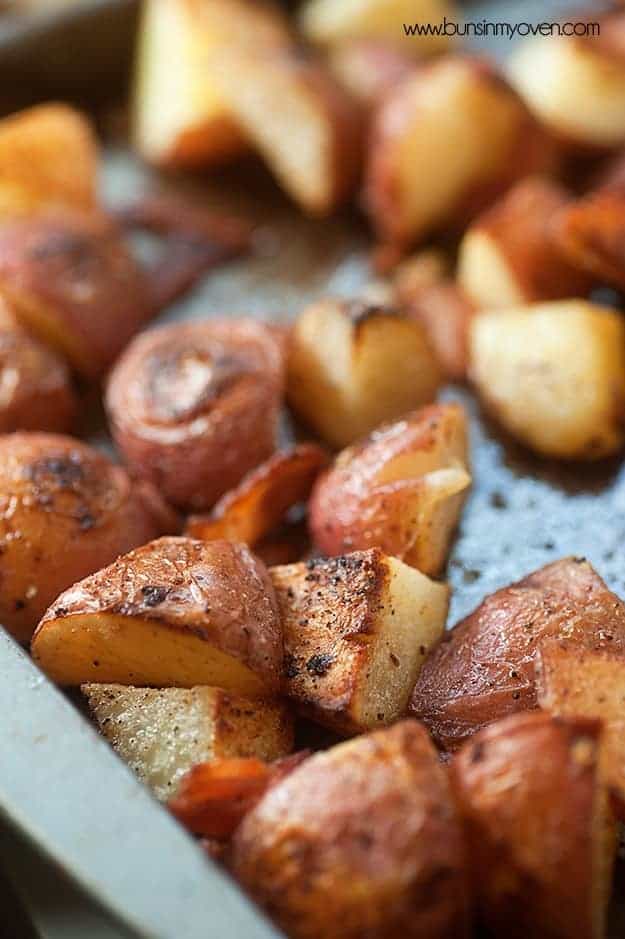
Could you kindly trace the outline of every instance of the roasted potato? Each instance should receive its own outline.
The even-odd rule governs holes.
[[[338,558],[274,567],[270,571],[282,617],[285,648],[285,692],[304,714],[325,725],[345,733],[356,733],[393,722],[404,714],[412,685],[428,650],[443,632],[448,608],[448,589],[374,548],[365,552],[355,552]]]
[[[210,687],[178,688],[142,688],[112,684],[92,684],[81,686],[91,715],[104,735],[119,755],[152,790],[158,799],[167,800],[174,795],[184,774],[196,764],[221,758],[253,757],[270,762],[289,753],[293,746],[293,722],[286,704],[247,698]]]
[[[408,415],[398,422],[381,427],[368,438],[340,453],[334,464],[315,484],[309,504],[309,524],[314,543],[327,555],[336,555],[351,550],[378,546],[389,555],[394,555],[426,574],[436,575],[444,565],[450,544],[471,479],[467,469],[468,457],[466,418],[462,408],[455,404],[433,405]]]
[[[416,23],[441,25],[446,18],[453,21],[459,19],[459,13],[453,0],[308,0],[301,10],[300,22],[304,35],[312,42],[324,44],[336,44],[355,39],[379,40],[391,47],[399,46],[401,50],[418,58],[441,51],[451,42],[446,34],[407,35],[401,26]]]
[[[473,885],[479,916],[489,935],[546,939],[600,939],[603,934],[611,884],[614,838],[599,768],[599,722],[557,719],[538,713],[511,716],[485,729],[464,746],[451,765],[452,785],[466,829]]]
[[[548,168],[553,163],[553,151],[519,99],[490,68],[476,60],[448,57],[422,68],[397,85],[384,99],[373,120],[372,136],[365,171],[365,203],[378,238],[399,253],[435,230],[465,223],[520,176]]]
[[[375,105],[382,96],[414,69],[414,62],[407,53],[385,42],[365,39],[342,41],[328,51],[328,64],[331,72],[352,97],[367,109]]]
[[[617,183],[611,183],[592,191],[559,211],[553,221],[553,233],[560,249],[570,262],[597,279],[621,289],[625,288],[625,179]]]
[[[130,685],[179,686],[210,685],[245,696],[268,696],[280,689],[283,643],[275,595],[265,566],[243,546],[217,540],[209,543],[174,537],[158,539],[128,554],[62,593],[45,613],[32,640],[34,659],[52,679],[63,685],[77,685],[94,681]]]
[[[398,263],[392,272],[392,288],[394,297],[402,308],[411,303],[422,290],[446,282],[451,273],[451,265],[449,259],[445,253],[439,249],[433,248],[427,248],[407,257]]]
[[[153,482],[171,503],[181,507],[198,510],[206,509],[274,451],[283,384],[283,347],[270,328],[250,319],[191,321],[164,326],[142,334],[130,344],[110,374],[106,395],[106,405],[114,441],[134,473]]]
[[[312,443],[304,443],[276,453],[267,461],[246,475],[239,485],[220,499],[210,515],[193,515],[187,520],[186,535],[208,541],[221,538],[246,543],[250,548],[277,528],[291,507],[307,500],[315,479],[327,463],[327,455],[322,448]]]
[[[0,119],[0,220],[27,215],[42,209],[65,207],[88,210],[96,207],[97,197],[98,146],[94,132],[87,118],[79,112],[64,104],[43,104]]]
[[[536,677],[539,706],[557,716],[570,717],[583,717],[600,720],[603,728],[601,742],[601,761],[604,779],[615,792],[622,815],[625,805],[625,659],[623,653],[615,654],[609,650],[579,649],[563,640],[541,643],[536,660]]]
[[[513,307],[537,301],[584,295],[590,287],[590,280],[566,260],[552,229],[554,216],[571,200],[570,194],[557,183],[543,178],[533,177],[521,181],[473,222],[463,237],[459,252],[458,280],[461,287],[478,308],[494,308]]]
[[[619,451],[625,442],[625,322],[616,310],[579,300],[566,300],[530,305],[514,309],[483,312],[472,318],[469,329],[470,375],[485,406],[507,431],[538,453],[550,457],[574,460],[596,460]]]
[[[287,392],[289,402],[297,414],[333,446],[344,446],[372,430],[383,421],[393,419],[414,408],[433,400],[441,381],[441,372],[420,326],[397,310],[365,302],[330,299],[312,304],[299,317],[295,324],[289,350]]]
[[[487,597],[475,611],[456,625],[428,655],[417,679],[410,703],[410,713],[424,722],[442,749],[453,750],[483,727],[510,714],[537,707],[535,665],[537,650],[544,639],[564,639],[579,651],[586,649],[612,649],[625,652],[625,605],[608,588],[591,566],[583,559],[569,558],[552,563]]]
[[[74,370],[89,378],[97,377],[104,372],[132,336],[153,313],[148,279],[125,244],[117,227],[101,214],[63,211],[16,220],[0,228],[0,296],[5,298],[20,325],[68,359]]]
[[[0,436],[0,574],[3,586],[0,602],[0,622],[21,641],[27,641],[45,610],[59,593],[76,581],[109,563],[120,554],[168,530],[174,522],[164,510],[157,493],[147,486],[134,484],[123,469],[112,464],[105,455],[70,437],[41,433],[16,433]]]
[[[403,721],[395,726],[342,744],[308,759],[268,792],[243,820],[233,837],[230,865],[234,875],[283,930],[294,939],[401,939],[438,939],[467,936],[469,929],[464,846],[446,775],[422,727],[415,722]]]
[[[443,280],[414,290],[411,298],[406,304],[405,309],[407,314],[421,324],[446,377],[452,381],[462,381],[466,378],[468,366],[468,339],[469,325],[476,310],[475,305],[458,285],[451,280]]]

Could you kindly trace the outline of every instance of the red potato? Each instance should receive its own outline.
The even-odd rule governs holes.
[[[169,325],[144,333],[132,342],[111,372],[106,393],[106,405],[114,441],[134,474],[153,482],[172,504],[196,510],[207,509],[274,451],[283,384],[283,347],[279,335],[258,321],[242,319],[196,321]]]
[[[554,236],[562,252],[569,260],[571,264],[599,280],[623,289],[625,285],[625,180],[613,181],[583,196],[561,210],[553,221]]]
[[[625,653],[625,605],[605,584],[589,563],[582,559],[569,558],[555,562],[488,596],[477,609],[448,632],[427,658],[416,681],[409,708],[411,714],[424,722],[439,745],[445,750],[455,750],[469,737],[487,725],[511,714],[538,707],[535,665],[539,645],[546,639],[565,639],[576,650],[607,649]]]
[[[585,295],[591,284],[590,279],[568,261],[553,232],[553,218],[571,202],[571,195],[556,182],[537,177],[531,177],[520,182],[473,222],[463,237],[459,250],[458,279],[460,286],[477,307],[498,309],[536,301]]]
[[[421,939],[462,938],[470,932],[464,847],[445,769],[439,762],[424,730],[416,722],[404,721],[395,726],[360,737],[309,757],[283,780],[271,788],[235,831],[229,860],[232,873],[285,932],[294,939]]]
[[[369,39],[342,41],[328,51],[328,64],[333,74],[341,84],[355,99],[368,108],[373,106],[396,84],[414,70],[414,61],[404,52],[387,43]]]
[[[253,546],[279,526],[290,508],[307,500],[315,480],[328,461],[327,453],[316,444],[304,443],[276,453],[270,459],[247,474],[238,486],[223,496],[209,515],[192,515],[187,522],[186,533],[191,537],[207,540],[224,538]]]
[[[475,305],[457,283],[450,280],[443,280],[412,291],[411,299],[406,302],[406,313],[422,325],[431,346],[447,378],[453,381],[462,381],[466,378],[469,364],[469,331],[471,321],[476,311]]]
[[[466,419],[461,406],[453,404],[432,405],[373,432],[370,437],[339,454],[334,464],[316,483],[309,504],[309,524],[314,543],[326,554],[333,555],[378,546],[386,553],[397,557],[426,574],[435,575],[443,566],[471,479],[467,469],[468,460]]]
[[[461,226],[516,180],[529,173],[545,171],[553,165],[553,149],[516,94],[486,64],[467,58],[448,57],[421,68],[402,82],[385,98],[374,117],[365,173],[364,195],[366,207],[379,240],[390,248],[390,253],[399,254],[431,233],[450,226]]]
[[[606,795],[599,768],[600,726],[596,721],[554,718],[537,713],[511,716],[483,730],[460,751],[451,764],[452,785],[465,826],[478,916],[490,935],[543,939],[600,939],[604,933],[614,854],[614,827],[609,816]]]
[[[74,582],[108,564],[119,555],[167,531],[174,531],[177,521],[162,503],[159,495],[148,484],[134,484],[122,468],[112,464],[105,455],[77,440],[64,436],[40,433],[16,433],[0,437],[0,577],[3,587],[0,603],[0,622],[21,641],[27,641],[45,610],[60,593]]]

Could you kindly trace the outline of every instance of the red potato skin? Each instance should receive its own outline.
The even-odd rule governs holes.
[[[468,332],[470,322],[476,311],[475,307],[461,289],[451,281],[442,282],[424,286],[414,293],[406,305],[406,314],[415,319],[424,327],[432,348],[447,378],[452,381],[463,381],[467,378],[468,362]]]
[[[479,918],[490,934],[522,939],[594,939],[597,935],[593,921],[593,860],[597,860],[592,837],[602,837],[596,829],[598,792],[599,722],[556,719],[544,713],[513,715],[481,731],[461,749],[451,764],[451,781],[465,828]]]
[[[588,274],[621,289],[625,289],[625,177],[586,195],[559,212],[553,221],[554,238],[569,262]]]
[[[244,475],[270,456],[274,450],[283,386],[283,339],[259,322],[243,319],[189,322],[167,326],[144,333],[132,342],[111,373],[106,394],[106,403],[113,439],[134,474],[153,483],[172,504],[184,509],[202,510],[210,508],[220,496],[236,486]]]
[[[552,563],[486,598],[477,609],[448,632],[426,658],[411,697],[409,713],[425,723],[437,743],[443,750],[454,751],[468,738],[489,724],[517,712],[534,709],[538,706],[535,667],[535,661],[540,643],[546,639],[564,639],[583,648],[606,649],[625,653],[625,605],[608,588],[589,563],[582,559],[569,558]]]

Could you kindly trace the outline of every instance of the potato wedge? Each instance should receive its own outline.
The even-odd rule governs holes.
[[[398,422],[381,427],[368,438],[340,453],[332,467],[316,481],[309,504],[309,524],[314,543],[327,555],[337,555],[350,550],[377,547],[429,575],[438,574],[445,563],[450,544],[471,480],[468,470],[468,448],[466,418],[461,406],[454,404],[433,405],[408,415]]]
[[[285,650],[285,692],[301,712],[322,724],[345,733],[357,733],[396,721],[405,711],[412,685],[429,648],[443,633],[448,607],[448,589],[376,549],[335,558],[271,568],[270,573],[277,597],[283,623]]]
[[[625,324],[616,310],[579,300],[564,300],[526,306],[514,309],[483,312],[473,317],[469,328],[470,374],[483,403],[504,428],[528,447],[545,456],[573,460],[596,460],[619,451],[625,442]]]
[[[512,716],[484,730],[466,744],[453,761],[451,770],[452,784],[466,828],[473,883],[480,919],[491,935],[546,937],[550,939],[599,939],[603,935],[611,884],[614,838],[599,768],[599,722],[558,719],[539,713]]]
[[[604,780],[617,793],[617,803],[622,810],[625,802],[625,657],[608,650],[580,649],[561,641],[548,641],[540,645],[536,661],[536,674],[538,705],[554,715],[565,717],[583,717],[600,720],[603,728],[601,743],[601,762]]]
[[[32,642],[33,656],[43,670],[61,685],[77,685],[94,681],[139,686],[177,687],[212,686],[251,697],[272,695],[279,689],[282,669],[282,636],[275,595],[265,566],[243,546],[219,540],[208,543],[173,537],[156,540],[126,555],[62,593],[41,620]]]
[[[282,703],[247,698],[210,687],[176,688],[142,688],[112,684],[92,684],[82,684],[81,689],[92,717],[102,733],[119,755],[160,800],[167,800],[177,792],[180,781],[187,771],[196,764],[221,758],[255,757],[261,760],[272,761],[291,752],[293,745],[293,721],[287,706]]]
[[[394,419],[414,408],[433,400],[441,381],[440,368],[428,344],[422,328],[397,310],[365,302],[330,299],[313,304],[301,314],[295,324],[289,351],[287,389],[288,401],[298,415],[332,445],[339,447],[347,445],[372,430],[383,421]]]
[[[569,558],[555,562],[488,596],[474,612],[457,624],[429,654],[417,679],[410,703],[410,713],[425,723],[441,747],[448,750],[455,750],[469,737],[485,726],[508,715],[537,707],[535,665],[538,648],[543,640],[564,638],[574,649],[613,649],[620,653],[625,651],[625,605],[605,584],[589,563],[582,559]]]
[[[469,927],[464,846],[446,775],[423,729],[416,722],[404,721],[393,727],[339,745],[309,758],[267,793],[234,833],[230,867],[242,885],[292,939],[396,939],[403,936],[425,939],[467,936]]]
[[[312,443],[304,443],[276,453],[267,461],[246,475],[239,485],[221,498],[210,515],[193,515],[187,520],[186,534],[190,537],[208,541],[223,538],[244,543],[251,547],[278,527],[291,507],[307,500],[315,480],[328,461],[327,455],[322,448]]]
[[[520,176],[548,168],[553,163],[553,151],[517,96],[490,68],[475,60],[448,57],[428,65],[403,81],[386,97],[374,117],[372,135],[365,171],[365,203],[377,236],[383,244],[394,246],[398,253],[443,227],[461,226]]]
[[[104,454],[71,437],[47,433],[23,432],[0,436],[0,579],[3,585],[0,597],[0,622],[20,641],[27,642],[46,609],[59,593],[77,581],[114,560],[118,555],[166,532],[175,531],[176,522],[152,486],[134,483],[122,468],[113,464]]]
[[[65,104],[43,104],[0,119],[0,220],[29,214],[45,208],[71,208],[88,210],[96,208],[97,198],[98,147],[94,131],[86,116]]]
[[[459,251],[458,276],[459,285],[478,308],[500,308],[517,306],[532,302],[584,295],[590,287],[590,279],[568,262],[555,237],[552,227],[554,217],[572,198],[558,183],[543,178],[531,177],[520,182],[473,222],[463,237]]]
[[[560,211],[553,220],[553,232],[562,253],[578,268],[601,281],[621,289],[625,288],[625,179],[616,183],[610,183],[583,196]]]
[[[407,35],[403,26],[415,23],[436,25],[442,25],[445,18],[455,22],[461,17],[453,0],[307,0],[300,13],[300,25],[305,36],[312,42],[323,44],[335,44],[354,39],[373,39],[381,41],[390,46],[398,46],[406,53],[420,59],[425,55],[439,52],[450,44],[450,37],[444,34]]]

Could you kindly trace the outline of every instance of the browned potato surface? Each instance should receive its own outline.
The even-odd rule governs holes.
[[[585,195],[560,211],[554,221],[554,233],[561,250],[574,265],[598,279],[622,289],[625,285],[625,181],[606,185]]]
[[[321,723],[345,733],[355,733],[393,722],[404,714],[412,685],[428,650],[443,632],[448,608],[448,589],[393,558],[385,557],[377,548],[328,560],[319,560],[271,568],[270,572],[281,612],[285,649],[285,691],[303,713]]]
[[[465,234],[460,246],[458,276],[460,286],[479,308],[495,308],[512,307],[531,302],[585,295],[590,285],[589,279],[567,261],[557,242],[553,230],[554,217],[571,199],[570,194],[556,182],[541,177],[531,177],[521,181],[473,222]]]
[[[42,208],[66,207],[87,210],[96,207],[97,192],[98,147],[93,129],[85,116],[67,105],[54,103],[39,105],[5,117],[0,122],[0,219],[30,214]]]
[[[283,347],[270,328],[257,321],[242,319],[181,322],[145,332],[131,343],[111,373],[105,397],[113,438],[132,472],[154,483],[170,502],[178,506],[198,510],[210,508],[220,496],[238,484],[245,474],[271,455],[274,450],[283,382]]]
[[[119,755],[150,788],[159,799],[166,800],[174,795],[184,774],[196,764],[221,758],[252,757],[272,761],[289,753],[293,746],[293,721],[285,704],[244,697],[211,687],[177,688],[142,688],[113,684],[92,684],[80,687],[90,712],[100,730]]]
[[[530,305],[514,309],[485,311],[473,317],[469,329],[470,375],[484,404],[507,431],[538,453],[551,458],[590,461],[600,459],[621,450],[625,441],[625,324],[621,315],[614,309],[580,300],[564,300]]]
[[[74,369],[89,378],[100,376],[153,312],[147,278],[124,243],[116,226],[102,215],[63,211],[21,219],[6,225],[0,230],[0,296],[6,299],[20,325],[67,358]]]
[[[404,721],[393,727],[345,743],[310,758],[269,791],[244,819],[234,836],[230,861],[234,875],[286,933],[294,939],[403,939],[441,939],[468,935],[468,917],[464,847],[447,777],[425,733],[416,722]]]
[[[544,714],[515,715],[485,729],[465,745],[452,763],[452,784],[465,825],[474,891],[481,920],[491,935],[540,939],[599,939],[603,935],[611,882],[614,841],[607,814],[607,804],[599,770],[599,723],[580,720],[558,720]]]
[[[0,577],[3,587],[0,597],[0,622],[20,640],[27,641],[45,610],[59,593],[76,581],[109,563],[120,554],[168,530],[172,520],[165,516],[159,495],[147,487],[134,484],[121,467],[113,465],[105,455],[70,437],[41,433],[16,433],[0,437]]]
[[[369,437],[340,453],[331,467],[315,484],[309,505],[309,523],[313,540],[325,554],[336,555],[355,549],[365,549],[377,546],[427,574],[436,575],[443,566],[471,479],[468,470],[468,448],[466,420],[462,406],[455,404],[432,405],[376,430]]]
[[[446,377],[453,381],[461,381],[466,378],[469,358],[468,342],[469,326],[475,311],[475,306],[458,284],[450,280],[442,280],[439,282],[425,285],[418,289],[413,289],[410,299],[406,299],[406,310],[409,315],[421,324],[441,366]]]
[[[300,315],[295,324],[289,349],[287,398],[296,413],[332,445],[340,447],[351,443],[386,420],[391,420],[433,399],[441,381],[441,371],[427,341],[423,328],[397,309],[359,300],[352,301],[329,299],[311,305]]]
[[[569,558],[552,563],[487,597],[477,609],[448,632],[428,656],[418,677],[411,699],[410,712],[428,726],[436,741],[444,748],[452,750],[484,726],[512,713],[537,707],[535,664],[538,647],[545,639],[565,639],[574,649],[612,649],[619,652],[625,651],[625,606],[608,588],[589,563],[582,559]]]
[[[220,540],[208,543],[182,538],[159,538],[124,556],[62,593],[43,616],[32,642],[33,656],[44,671],[61,685],[75,685],[95,681],[128,685],[181,686],[208,685],[249,696],[268,696],[280,689],[283,643],[275,595],[265,566],[243,546]]]

